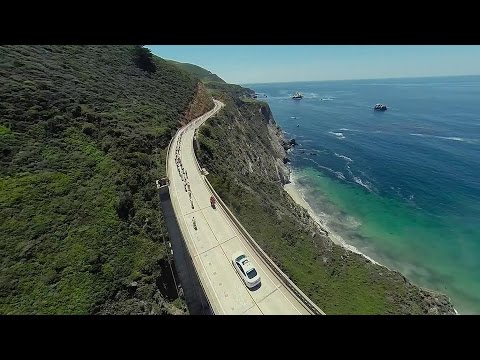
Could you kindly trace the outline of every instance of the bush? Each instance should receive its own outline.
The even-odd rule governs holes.
[[[164,161],[156,165],[154,153],[163,153],[174,130],[196,91],[197,81],[167,62],[151,55],[148,50],[131,46],[0,46],[1,71],[0,114],[0,245],[2,256],[2,269],[0,277],[0,313],[126,313],[130,308],[120,295],[134,273],[145,285],[146,292],[136,292],[137,301],[155,305],[156,280],[162,276],[153,266],[163,257],[162,237],[166,234],[165,224],[159,212],[152,173],[164,171]],[[135,52],[141,69],[131,58]],[[143,229],[146,217],[152,220]],[[149,277],[141,271],[148,268]],[[15,60],[23,66],[14,67]]]
[[[133,203],[132,194],[128,191],[121,194],[116,208],[119,217],[124,220],[127,220],[133,209]]]
[[[137,66],[141,69],[148,72],[149,73],[153,73],[156,71],[156,67],[152,59],[152,55],[149,49],[140,46],[136,46],[134,50],[134,61]]]

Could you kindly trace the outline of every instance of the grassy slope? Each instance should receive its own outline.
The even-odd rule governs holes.
[[[227,99],[235,99],[237,102],[239,98],[244,98],[255,93],[253,90],[234,84],[229,84],[215,74],[213,74],[209,71],[193,64],[177,62],[172,60],[168,60],[169,62],[203,82],[213,97],[220,100],[227,101]]]
[[[164,149],[195,92],[198,81],[160,58],[153,59],[155,69],[142,70],[136,62],[134,46],[1,46],[0,51],[0,250],[2,266],[0,277],[0,313],[122,313],[169,312],[171,307],[165,300],[165,289],[168,285],[168,273],[163,273],[165,254],[162,242],[166,232],[158,207],[158,200],[154,180],[162,176],[164,171]],[[133,280],[138,282],[136,289],[128,286]]]
[[[178,61],[168,60],[171,63],[187,72],[196,78],[200,79],[204,83],[216,82],[225,84],[225,81],[216,75],[205,69],[193,64],[177,62]]]
[[[306,216],[287,195],[281,184],[265,175],[274,171],[267,163],[258,161],[274,156],[264,136],[267,132],[265,119],[261,116],[259,110],[262,103],[253,101],[245,102],[231,100],[223,111],[204,125],[199,132],[197,153],[202,164],[210,173],[209,178],[216,190],[247,229],[261,246],[304,292],[328,314],[413,314],[426,313],[430,307],[424,299],[425,293],[411,284],[400,274],[372,264],[359,255],[348,252],[318,234],[314,238],[311,231],[301,224],[301,218]],[[249,173],[247,162],[253,162],[254,171]],[[440,302],[447,304],[446,296],[440,296]]]

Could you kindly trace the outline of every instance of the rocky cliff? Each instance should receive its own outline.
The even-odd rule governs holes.
[[[447,297],[415,286],[399,273],[373,263],[361,256],[333,243],[325,230],[309,216],[308,212],[296,204],[283,189],[283,184],[288,182],[289,174],[287,152],[291,145],[274,121],[271,111],[266,103],[239,98],[224,94],[227,104],[223,111],[209,121],[199,130],[195,142],[195,149],[201,165],[209,171],[209,179],[216,190],[249,232],[282,270],[286,272],[299,287],[328,314],[453,314],[454,310]]]
[[[180,121],[181,121],[182,126],[194,119],[198,117],[212,109],[214,105],[212,98],[205,87],[203,83],[199,81],[196,88],[195,94],[190,102],[188,107]]]

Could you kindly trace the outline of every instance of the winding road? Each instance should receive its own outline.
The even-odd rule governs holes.
[[[218,201],[215,210],[210,203],[211,191],[197,162],[193,149],[193,141],[195,130],[225,105],[215,99],[215,108],[196,119],[178,131],[170,144],[167,162],[167,175],[169,179],[169,190],[175,214],[200,281],[215,314],[290,314],[295,315],[312,314],[311,310],[291,291],[252,246],[232,220],[232,216]],[[247,288],[235,270],[231,261],[232,254],[240,249],[249,256],[261,277],[261,286],[251,290]],[[196,230],[192,224],[195,217]]]

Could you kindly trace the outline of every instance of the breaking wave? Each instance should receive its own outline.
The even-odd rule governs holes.
[[[305,157],[302,159],[308,160],[316,164],[318,167],[323,169],[333,174],[335,174],[336,177],[342,180],[346,180],[346,179],[343,173],[339,171],[334,171],[336,170],[331,169],[320,164],[316,161],[312,159]]]
[[[334,155],[339,158],[341,158],[347,161],[348,162],[352,162],[354,161],[350,158],[344,155],[338,154],[335,152],[334,151]]]
[[[345,139],[345,137],[342,132],[335,132],[329,131],[330,134],[334,135],[340,139]]]
[[[373,191],[369,185],[368,182],[369,181],[363,182],[361,178],[354,176],[353,178],[355,182],[365,188],[371,192],[373,192]]]

